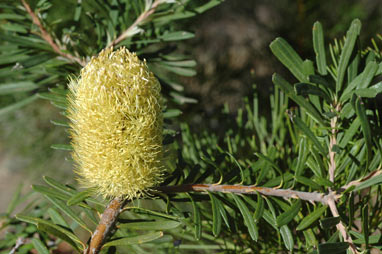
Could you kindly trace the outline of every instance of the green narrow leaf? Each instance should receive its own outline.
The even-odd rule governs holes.
[[[45,92],[47,93],[38,93],[38,96],[43,99],[50,100],[48,101],[63,103],[67,103],[67,100],[65,96],[53,93]]]
[[[295,177],[296,181],[300,183],[308,186],[315,190],[318,189],[320,189],[320,185],[318,184],[314,181],[308,178],[301,176],[297,176]]]
[[[67,128],[71,126],[69,124],[68,121],[52,120],[50,120],[51,123],[57,126],[67,127]]]
[[[51,223],[51,222],[38,218],[22,215],[18,214],[17,216],[16,214],[16,218],[22,221],[36,225],[36,226],[43,225],[47,227],[52,228],[59,232],[64,236],[65,236],[77,243],[73,245],[77,248],[82,247],[82,251],[84,245],[79,239],[79,238],[70,231],[57,225]],[[64,240],[66,239],[59,237]]]
[[[215,237],[219,235],[221,230],[222,218],[221,219],[220,209],[219,205],[216,203],[220,202],[212,193],[208,192],[209,197],[210,195],[212,209],[213,223],[212,232]]]
[[[163,117],[166,118],[173,118],[178,116],[182,114],[182,111],[178,109],[168,109],[163,113]]]
[[[130,206],[129,210],[132,210],[130,211],[135,212],[141,214],[149,215],[157,217],[159,217],[171,220],[175,220],[175,221],[179,220],[179,218],[175,216],[169,215],[165,213],[158,212],[150,210],[151,209],[146,209],[138,207],[131,208]]]
[[[329,179],[328,181],[328,179],[317,176],[314,177],[314,182],[315,182],[322,186],[327,187],[334,187],[333,181],[332,183]]]
[[[347,71],[348,77],[348,81],[347,79],[348,84],[351,83],[358,74],[358,69],[360,61],[360,51],[354,58],[349,65]]]
[[[377,63],[373,61],[374,62],[369,62],[366,66],[363,72],[356,77],[345,89],[343,93],[340,98],[340,101],[343,102],[347,101],[350,97],[351,98],[356,88],[357,89],[367,88],[373,79],[376,72],[378,68],[378,64]]]
[[[345,133],[343,137],[344,138],[341,138],[339,145],[340,147],[345,148],[349,143],[352,139],[353,137],[357,132],[361,124],[360,118],[356,118],[352,123],[348,129],[344,131],[346,132]]]
[[[359,88],[367,88],[373,79],[377,70],[378,70],[378,65],[375,61],[371,61],[373,62],[370,62],[366,65],[365,70],[362,74],[362,77],[361,82],[358,83],[356,87]]]
[[[32,185],[32,189],[42,194],[53,197],[63,200],[67,200],[71,197],[70,196],[55,189],[53,189],[49,187],[38,185]]]
[[[53,198],[49,196],[45,196],[50,202],[64,213],[69,217],[76,222],[83,228],[92,234],[92,232],[88,227],[84,221],[72,210],[67,206],[66,206],[65,202],[62,201],[55,198]]]
[[[178,61],[172,60],[174,61],[160,61],[161,64],[172,66],[185,67],[191,68],[196,66],[197,64],[195,60],[184,60]]]
[[[361,97],[374,98],[379,94],[382,93],[382,82],[378,82],[378,83],[368,88],[362,88],[355,90],[355,94]]]
[[[4,23],[0,25],[0,27],[4,30],[6,30],[12,32],[27,33],[28,31],[23,25],[19,25],[14,23],[6,22],[8,23]]]
[[[366,160],[366,165],[365,170],[366,168],[365,173],[368,169],[372,154],[372,146],[371,131],[365,108],[360,98],[359,97],[356,101],[356,113],[359,119],[360,119],[361,125],[362,130],[365,141],[367,153]]]
[[[200,14],[218,5],[224,1],[222,0],[213,0],[209,1],[203,5],[198,7],[195,9],[193,10],[195,11],[199,14]]]
[[[306,74],[304,72],[303,65],[303,61],[301,58],[289,44],[282,38],[277,38],[270,44],[270,48],[272,52],[289,71],[301,82],[308,82]]]
[[[281,227],[288,224],[289,222],[293,220],[294,217],[296,217],[301,207],[301,202],[299,199],[295,201],[290,208],[283,213],[277,217],[276,221],[278,226]]]
[[[316,86],[310,84],[304,83],[296,83],[294,86],[296,94],[298,95],[305,96],[312,95],[316,95],[322,98],[329,104],[331,103],[331,100],[328,94],[327,94],[320,88]]]
[[[299,176],[301,175],[305,165],[307,158],[308,150],[306,146],[307,146],[306,138],[302,137],[299,142],[299,146],[297,161],[295,172],[295,176]]]
[[[313,44],[314,50],[316,57],[316,61],[318,72],[322,75],[327,75],[326,55],[324,42],[324,38],[323,31],[321,23],[317,21],[317,22],[314,23],[313,30]]]
[[[325,218],[321,220],[320,219],[320,224],[323,229],[328,229],[333,227],[337,225],[340,221],[340,217],[338,216],[336,217]]]
[[[164,34],[157,38],[164,41],[176,41],[189,39],[194,37],[194,34],[190,32],[184,31],[177,31],[173,32],[169,32]]]
[[[136,244],[140,244],[153,241],[162,237],[163,236],[163,232],[159,231],[159,232],[150,233],[142,235],[127,237],[125,237],[121,239],[111,241],[104,244],[104,247],[116,246],[120,246]]]
[[[346,254],[346,250],[348,249],[349,245],[347,242],[339,242],[335,243],[327,243],[319,244],[318,247],[318,254]]]
[[[49,250],[47,248],[42,242],[42,241],[37,238],[33,238],[32,241],[32,243],[34,247],[37,251],[40,254],[49,254]]]
[[[315,73],[314,64],[311,60],[307,59],[303,61],[303,68],[304,74],[308,77],[309,75],[313,75]]]
[[[119,228],[124,228],[138,230],[166,230],[173,229],[181,225],[182,223],[177,221],[167,220],[160,220],[156,221],[150,221],[136,222],[124,223],[118,224]]]
[[[200,212],[199,208],[198,208],[196,203],[193,199],[191,195],[188,194],[189,199],[190,198],[193,208],[194,221],[195,227],[195,239],[198,240],[201,238],[202,231],[201,218]]]
[[[247,227],[252,240],[257,241],[258,237],[258,229],[247,207],[243,201],[236,195],[231,193],[231,197],[232,196],[242,215],[244,219],[244,221]]]
[[[270,224],[275,230],[279,230],[278,229],[275,217],[268,211],[266,210],[264,210],[263,215],[264,220]]]
[[[317,246],[317,240],[315,236],[315,234],[314,234],[312,229],[306,229],[308,230],[304,230],[303,233],[306,240],[307,245],[310,246]]]
[[[66,242],[79,251],[83,251],[84,250],[84,246],[81,242],[80,244],[75,242],[71,237],[67,235],[63,232],[54,227],[50,226],[46,224],[41,223],[37,223],[37,226],[38,230],[45,232],[59,238],[60,239]]]
[[[286,94],[288,96],[300,106],[305,109],[308,114],[317,122],[323,125],[325,125],[325,121],[324,120],[314,106],[310,103],[303,97],[295,94],[293,86],[279,75],[276,72],[272,77],[272,79],[273,83],[281,88]]]
[[[255,221],[255,222],[259,222],[260,218],[263,216],[264,208],[264,200],[260,193],[258,191],[257,193],[257,206],[253,216]]]
[[[58,88],[49,88],[49,91],[52,93],[66,97],[67,96],[69,92],[68,89]]]
[[[35,89],[38,88],[38,85],[33,82],[29,81],[24,81],[20,82],[17,82],[4,84],[0,84],[0,95],[13,94],[13,93],[24,92],[30,91]]]
[[[51,145],[52,150],[53,149],[60,150],[69,151],[73,151],[73,149],[71,145],[69,144],[55,144]]]
[[[220,215],[221,215],[228,229],[230,229],[230,227],[228,217],[224,207],[222,203],[218,198],[217,200],[217,204],[219,208]]]
[[[347,31],[345,43],[342,50],[337,70],[336,90],[336,94],[338,94],[342,87],[345,74],[351,56],[357,39],[360,33],[361,25],[361,23],[359,19],[355,19],[352,23],[348,31]]]
[[[55,224],[63,226],[67,228],[71,228],[70,227],[65,220],[58,211],[53,208],[49,208],[48,211],[47,211],[50,217]]]
[[[313,143],[317,148],[320,153],[325,156],[327,155],[327,152],[318,140],[314,134],[308,127],[300,118],[296,116],[296,117],[293,118],[293,120],[299,128]]]
[[[280,229],[280,231],[284,244],[288,250],[292,250],[294,246],[294,241],[292,233],[287,225],[283,225]]]
[[[380,242],[381,238],[382,235],[380,234],[375,234],[377,235],[373,235],[369,236],[369,244],[376,244]],[[364,238],[362,237],[360,238],[354,239],[353,243],[354,242],[356,244],[364,244],[366,243]]]
[[[21,15],[10,13],[1,13],[0,16],[1,21],[2,19],[15,20],[25,20],[27,17]]]
[[[365,181],[364,181],[357,186],[356,187],[354,190],[354,191],[358,191],[368,187],[380,184],[382,181],[382,174],[380,174],[380,175],[373,177]]]
[[[37,99],[38,99],[38,95],[36,94],[27,98],[15,103],[2,108],[0,108],[0,116],[10,113],[19,109],[31,103]]]
[[[326,211],[327,207],[328,206],[322,206],[311,213],[304,218],[302,220],[297,227],[296,230],[303,230],[310,226],[313,223],[319,219],[322,214]]]
[[[76,205],[82,202],[86,199],[94,194],[94,190],[91,188],[84,191],[80,192],[79,192],[74,195],[67,201],[67,205],[70,206]]]
[[[59,191],[71,196],[72,195],[78,192],[61,183],[52,178],[47,176],[43,176],[43,179],[47,184],[56,189],[59,190]]]
[[[331,90],[333,90],[335,89],[334,84],[331,83],[327,81],[324,77],[317,75],[309,75],[308,80],[309,78],[309,82],[322,85],[323,86]]]

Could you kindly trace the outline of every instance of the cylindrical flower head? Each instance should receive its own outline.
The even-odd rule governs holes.
[[[80,176],[80,182],[87,187],[95,187],[99,193],[105,197],[122,197],[131,198],[138,197],[148,188],[152,187],[161,182],[163,169],[162,162],[163,151],[162,146],[162,127],[163,123],[162,108],[162,102],[160,94],[160,84],[153,74],[148,69],[145,61],[140,61],[135,53],[130,53],[127,49],[123,48],[116,51],[109,49],[103,50],[97,57],[93,57],[89,63],[82,69],[79,80],[72,80],[69,85],[69,104],[68,115],[71,122],[71,133],[74,160],[77,166],[77,172]]]

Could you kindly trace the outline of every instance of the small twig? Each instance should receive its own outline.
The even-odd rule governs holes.
[[[190,191],[199,192],[215,192],[232,193],[251,194],[255,194],[258,192],[266,196],[276,196],[286,198],[292,198],[304,200],[312,202],[320,202],[323,204],[327,204],[328,200],[332,199],[336,200],[341,196],[333,192],[326,195],[322,193],[312,192],[314,193],[307,192],[297,191],[286,189],[280,189],[264,187],[253,186],[233,185],[227,185],[205,184],[189,184],[187,185],[169,186],[165,186],[157,187],[155,190],[167,193],[190,192]]]
[[[161,2],[161,0],[155,0],[155,1],[152,5],[137,18],[132,25],[125,30],[120,36],[111,42],[109,44],[107,47],[111,47],[116,45],[128,37],[129,37],[130,34],[132,30],[133,30],[143,22],[152,14],[153,14],[158,6]]]
[[[22,238],[24,237],[19,237],[16,242],[15,246],[13,247],[9,253],[10,254],[15,254],[16,252],[22,245],[26,243],[26,239]]]
[[[336,163],[335,159],[336,153],[333,148],[337,145],[337,126],[338,116],[336,116],[331,119],[331,134],[329,138],[329,174],[329,180],[334,183],[335,177]],[[338,230],[341,234],[345,242],[349,243],[351,250],[354,254],[357,254],[358,252],[353,242],[351,237],[348,233],[342,221],[340,221],[336,226]],[[332,198],[329,198],[327,203],[330,209],[333,216],[335,217],[339,216],[338,210],[336,206],[336,200]],[[339,112],[341,109],[341,105],[337,104],[335,107],[335,112]]]
[[[110,232],[114,229],[117,219],[123,207],[127,201],[123,199],[119,198],[114,198],[109,204],[104,211],[102,215],[99,223],[96,229],[92,234],[89,246],[84,252],[84,254],[95,254],[99,253],[104,243],[106,238],[108,237]]]
[[[46,41],[48,42],[48,43],[56,53],[72,61],[72,62],[76,62],[82,66],[86,66],[86,62],[77,57],[74,56],[70,54],[64,53],[60,48],[54,41],[52,37],[45,29],[41,22],[37,16],[32,10],[30,6],[25,0],[21,0],[21,1],[29,15],[30,15],[34,24],[38,26],[41,33],[41,37]]]
[[[349,243],[349,245],[351,249],[354,254],[357,254],[358,252],[355,245],[354,244],[351,237],[350,236],[347,232],[345,227],[341,220],[336,226],[338,230],[341,234],[345,242]],[[339,215],[334,199],[329,199],[328,202],[329,207],[334,217],[338,217]]]
[[[379,167],[378,169],[370,173],[370,174],[363,178],[359,180],[355,180],[350,182],[346,185],[344,185],[341,189],[345,190],[351,187],[352,186],[357,186],[361,184],[363,182],[370,179],[375,177],[381,174],[382,174],[382,169],[381,171]]]

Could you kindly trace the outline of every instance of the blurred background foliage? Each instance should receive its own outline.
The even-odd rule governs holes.
[[[326,41],[343,34],[352,19],[360,18],[364,25],[361,40],[363,46],[372,44],[364,38],[372,38],[379,29],[382,22],[382,9],[378,0],[347,1],[339,0],[334,4],[328,1],[324,2],[316,0],[299,0],[273,1],[257,0],[251,1],[239,0],[237,1],[226,1],[205,13],[193,18],[171,22],[170,31],[184,30],[194,32],[195,37],[165,48],[168,52],[176,50],[177,54],[190,55],[197,61],[195,77],[181,77],[178,85],[164,87],[168,97],[174,99],[168,103],[179,103],[175,98],[188,102],[180,106],[182,113],[179,120],[188,122],[192,131],[201,130],[206,128],[221,135],[231,127],[230,116],[221,113],[225,107],[229,107],[231,116],[236,115],[236,110],[244,105],[243,97],[253,98],[253,88],[255,84],[260,98],[267,98],[273,87],[270,76],[274,72],[285,73],[286,71],[275,59],[268,48],[270,41],[279,35],[285,38],[298,52],[304,58],[313,59],[314,53],[311,48],[311,28],[314,21],[319,20],[325,28]],[[1,200],[0,204],[7,204],[10,199],[9,193],[13,192],[19,179],[27,179],[40,180],[41,175],[60,175],[73,179],[70,158],[63,159],[67,153],[49,148],[53,143],[67,143],[67,134],[64,128],[57,128],[50,123],[50,119],[63,120],[58,110],[47,101],[38,100],[13,113],[1,115],[0,128],[0,162]],[[47,28],[57,37],[70,42],[69,52],[73,49],[81,55],[94,55],[108,43],[95,36],[99,33],[87,29],[99,29],[93,26],[94,19],[106,19],[105,13],[97,9],[97,4],[86,6],[98,15],[82,15],[80,20],[72,19],[81,11],[77,1],[31,1],[32,9],[38,7],[42,15],[47,17],[47,23],[54,24]],[[6,72],[15,67],[7,65],[7,49],[3,36],[0,41],[1,77],[3,84],[16,80]],[[79,69],[64,63],[55,77],[35,77],[39,81],[49,78],[61,85],[65,85],[69,73],[77,74]],[[162,45],[142,45],[137,41],[127,45],[133,50],[147,49],[140,54],[149,59],[154,59],[150,52],[157,52]],[[14,94],[0,95],[0,106],[3,107],[23,99],[26,94]],[[17,6],[14,1],[3,0],[0,5],[0,14],[6,13],[9,6]],[[28,65],[36,65],[41,58],[55,57],[43,52],[40,59],[20,59]],[[269,99],[263,99],[259,110],[261,114],[267,115],[269,108]],[[202,5],[204,1],[190,1],[190,8]],[[3,18],[0,23],[3,32],[9,23]],[[48,8],[58,4],[61,8]],[[23,79],[30,80],[26,74]]]

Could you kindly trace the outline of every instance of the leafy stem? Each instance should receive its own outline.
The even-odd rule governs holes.
[[[21,1],[29,15],[30,15],[34,24],[37,25],[41,33],[41,37],[47,42],[56,53],[65,58],[68,59],[73,62],[76,62],[82,66],[86,66],[86,62],[78,57],[75,56],[67,53],[64,53],[58,44],[55,43],[52,37],[46,30],[38,17],[31,8],[29,4],[24,0],[21,0]]]

